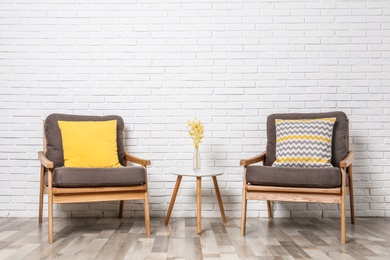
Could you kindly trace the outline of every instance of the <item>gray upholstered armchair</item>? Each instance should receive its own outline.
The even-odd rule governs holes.
[[[48,193],[48,237],[49,243],[53,243],[53,204],[60,203],[92,202],[103,201],[119,201],[119,216],[123,217],[124,200],[144,200],[144,208],[146,235],[150,236],[150,223],[148,199],[147,168],[151,161],[138,158],[124,151],[123,137],[124,123],[122,118],[118,116],[89,116],[54,114],[48,116],[44,122],[44,151],[38,152],[38,157],[41,164],[40,177],[39,223],[42,223],[44,193]],[[72,160],[76,160],[80,158],[72,158],[71,151],[79,152],[97,145],[97,149],[93,148],[91,152],[87,152],[86,156],[99,166],[82,165],[72,164]],[[114,157],[115,165],[104,166],[101,162],[106,160],[106,154],[96,157],[106,145],[112,148],[110,152]],[[110,128],[110,134],[102,136],[102,142],[93,133],[98,136],[102,134],[101,126]],[[84,136],[79,134],[83,131],[87,131]],[[128,162],[134,163],[128,166]],[[106,140],[107,135],[111,138]],[[81,124],[71,124],[76,122]],[[67,140],[65,143],[65,135]]]
[[[346,195],[349,194],[350,200],[351,220],[354,224],[354,210],[352,168],[354,153],[349,150],[349,122],[347,116],[342,112],[329,112],[325,113],[301,113],[273,114],[267,117],[267,144],[266,151],[254,157],[240,161],[240,165],[244,166],[244,181],[242,203],[242,216],[241,235],[245,235],[247,200],[267,200],[268,216],[272,218],[272,201],[331,203],[339,204],[341,212],[341,244],[346,243]],[[318,157],[323,157],[328,152],[328,159]],[[308,140],[302,140],[309,136]],[[262,165],[256,164],[262,161]],[[312,140],[321,140],[318,142]]]

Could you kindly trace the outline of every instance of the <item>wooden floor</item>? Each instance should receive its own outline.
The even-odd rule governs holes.
[[[47,242],[47,220],[39,227],[37,218],[0,218],[0,259],[105,259],[263,259],[390,259],[390,218],[357,218],[355,225],[347,224],[347,245],[341,246],[340,241],[339,218],[297,218],[293,219],[283,218],[268,219],[248,218],[247,223],[247,234],[244,238],[240,236],[240,219],[228,219],[227,224],[223,224],[220,218],[202,218],[202,234],[198,236],[195,218],[172,218],[168,225],[164,225],[164,218],[151,218],[151,238],[146,238],[143,219],[125,218],[121,219],[113,218],[57,218],[54,222],[54,242],[51,246]]]

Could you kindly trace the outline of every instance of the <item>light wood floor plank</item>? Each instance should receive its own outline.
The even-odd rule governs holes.
[[[0,218],[0,259],[72,259],[162,259],[177,260],[184,259],[188,260],[197,259],[390,259],[390,220],[385,218],[357,218],[355,225],[347,224],[347,244],[340,245],[340,222],[338,218],[247,218],[247,232],[245,237],[240,236],[240,218],[228,219],[225,225],[220,218],[202,218],[202,234],[197,234],[196,218],[172,218],[167,226],[162,218],[151,218],[151,236],[147,237],[143,219],[129,218],[54,218],[54,244],[47,244],[47,220],[40,226],[37,218]]]
[[[184,256],[186,255],[185,240],[181,238],[177,238],[171,237],[169,242],[168,247],[167,258],[170,259],[181,259],[179,258],[185,259]]]

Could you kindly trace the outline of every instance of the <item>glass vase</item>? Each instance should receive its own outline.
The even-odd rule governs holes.
[[[193,156],[193,170],[195,171],[199,171],[201,168],[201,160],[199,150],[198,148],[195,148]]]

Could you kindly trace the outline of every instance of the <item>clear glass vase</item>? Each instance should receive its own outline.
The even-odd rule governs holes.
[[[201,170],[201,159],[199,151],[199,148],[195,148],[193,156],[193,169],[194,171],[198,171]]]

